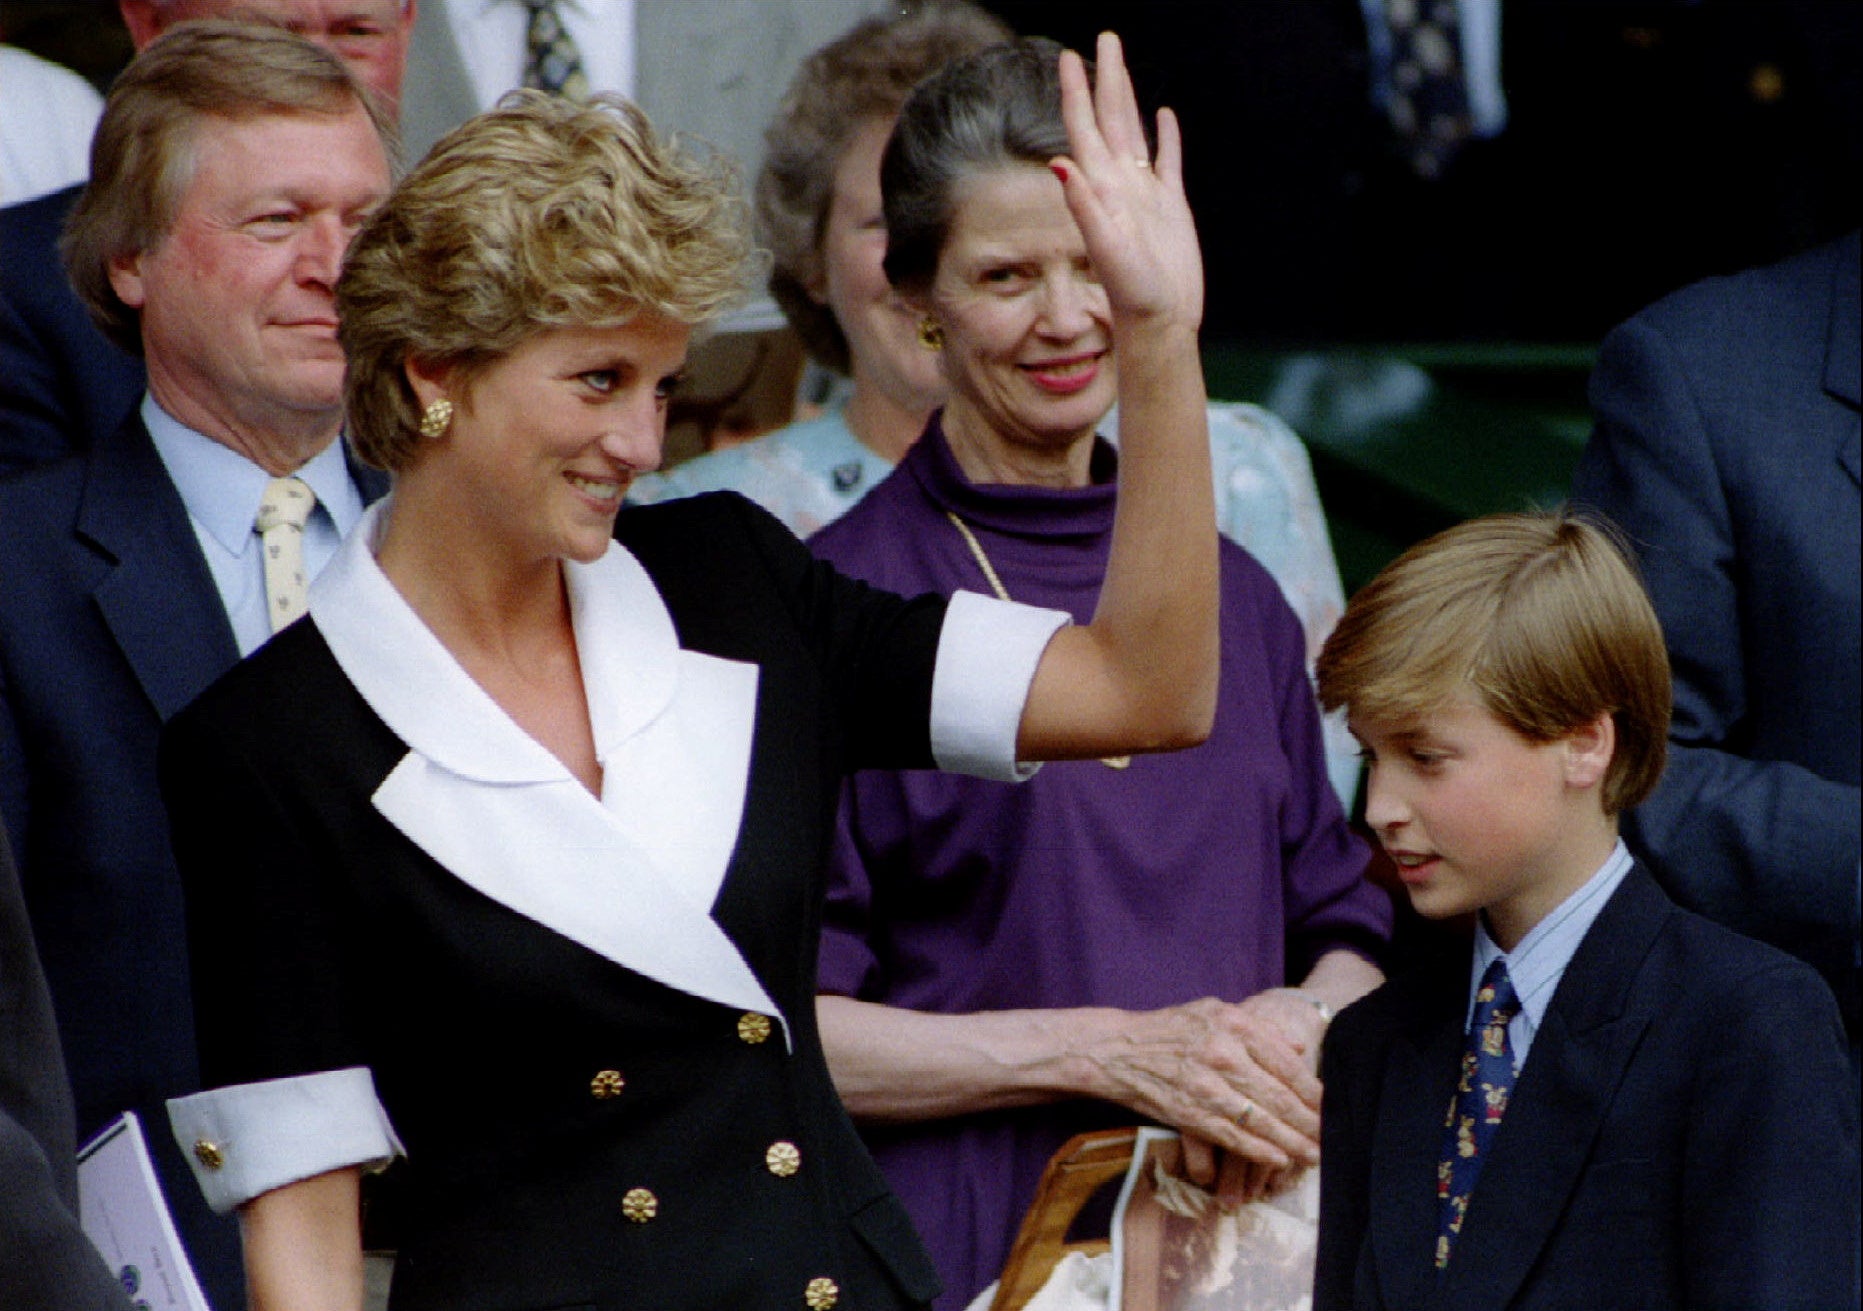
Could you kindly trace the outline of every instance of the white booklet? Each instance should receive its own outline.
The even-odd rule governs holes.
[[[78,1153],[80,1218],[83,1229],[121,1283],[138,1311],[211,1311],[175,1229],[136,1113],[127,1110],[92,1138]]]

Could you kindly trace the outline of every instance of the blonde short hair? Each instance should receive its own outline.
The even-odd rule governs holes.
[[[348,361],[346,396],[348,431],[358,456],[390,472],[408,467],[418,448],[419,406],[404,372],[410,358],[455,369],[465,382],[539,332],[554,328],[621,326],[644,310],[697,326],[742,297],[749,259],[748,222],[733,168],[721,155],[692,156],[658,133],[638,109],[614,96],[579,104],[533,91],[519,91],[447,134],[393,192],[352,244],[337,290],[339,337]]]
[[[1316,663],[1320,698],[1328,712],[1344,706],[1352,717],[1384,724],[1412,723],[1461,693],[1472,692],[1491,714],[1530,742],[1551,742],[1608,713],[1615,722],[1616,748],[1600,794],[1607,815],[1636,805],[1652,791],[1664,768],[1671,701],[1670,670],[1660,625],[1628,556],[1608,526],[1564,511],[1494,515],[1462,524],[1410,548],[1354,596]]]
[[[126,349],[141,354],[140,315],[118,298],[110,280],[110,265],[116,259],[150,250],[166,236],[194,173],[199,127],[206,118],[238,123],[271,116],[340,116],[358,108],[366,112],[390,160],[396,153],[394,130],[373,96],[331,52],[275,26],[214,20],[177,24],[139,54],[113,84],[93,139],[89,182],[68,217],[61,243],[62,259],[75,289],[102,333]]]

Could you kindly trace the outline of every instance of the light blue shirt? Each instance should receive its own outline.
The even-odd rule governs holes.
[[[262,554],[254,524],[271,475],[236,451],[183,425],[164,411],[146,394],[139,413],[183,502],[242,656],[253,652],[272,635],[265,597]],[[314,579],[361,516],[364,503],[349,474],[341,440],[336,440],[294,473],[315,493],[318,503],[304,529],[304,559],[307,576]]]
[[[1524,1065],[1530,1046],[1569,963],[1597,917],[1632,866],[1632,857],[1621,839],[1598,871],[1525,935],[1510,954],[1502,951],[1489,935],[1484,920],[1477,924],[1464,1029],[1473,1019],[1476,991],[1490,963],[1502,957],[1522,1007],[1507,1029],[1517,1071]]]

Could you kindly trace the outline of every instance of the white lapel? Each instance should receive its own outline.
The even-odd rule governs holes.
[[[604,789],[598,802],[551,753],[521,730],[464,670],[400,596],[373,559],[385,503],[374,506],[312,589],[311,615],[348,679],[410,751],[372,798],[379,812],[456,877],[512,909],[638,973],[699,997],[784,1018],[739,951],[710,915],[740,829],[756,701],[756,667],[680,649],[662,598],[637,560],[616,543],[594,565],[567,565],[572,614]]]

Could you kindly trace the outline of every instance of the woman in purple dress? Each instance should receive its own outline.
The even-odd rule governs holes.
[[[1367,858],[1328,783],[1300,625],[1268,573],[1241,549],[1223,542],[1220,706],[1209,743],[1178,755],[1055,763],[1021,789],[913,772],[862,773],[844,793],[819,978],[821,1031],[837,1086],[940,1266],[945,1307],[961,1307],[998,1273],[1043,1165],[1059,1143],[1083,1129],[1146,1118],[1185,1131],[1192,1176],[1215,1177],[1219,1149],[1241,1165],[1224,1176],[1243,1190],[1268,1187],[1317,1160],[1319,1041],[1329,1015],[1381,979],[1372,959],[1389,931],[1389,900],[1362,878]],[[1053,44],[1027,39],[965,58],[916,89],[882,162],[888,278],[922,316],[920,338],[938,356],[950,399],[892,475],[811,544],[844,571],[904,592],[980,590],[1089,617],[1109,560],[1117,455],[1095,432],[1116,400],[1128,416],[1144,405],[1154,343],[1132,333],[1089,255],[1077,174],[1062,161],[1068,138]],[[1136,149],[1126,167],[1151,167]]]

